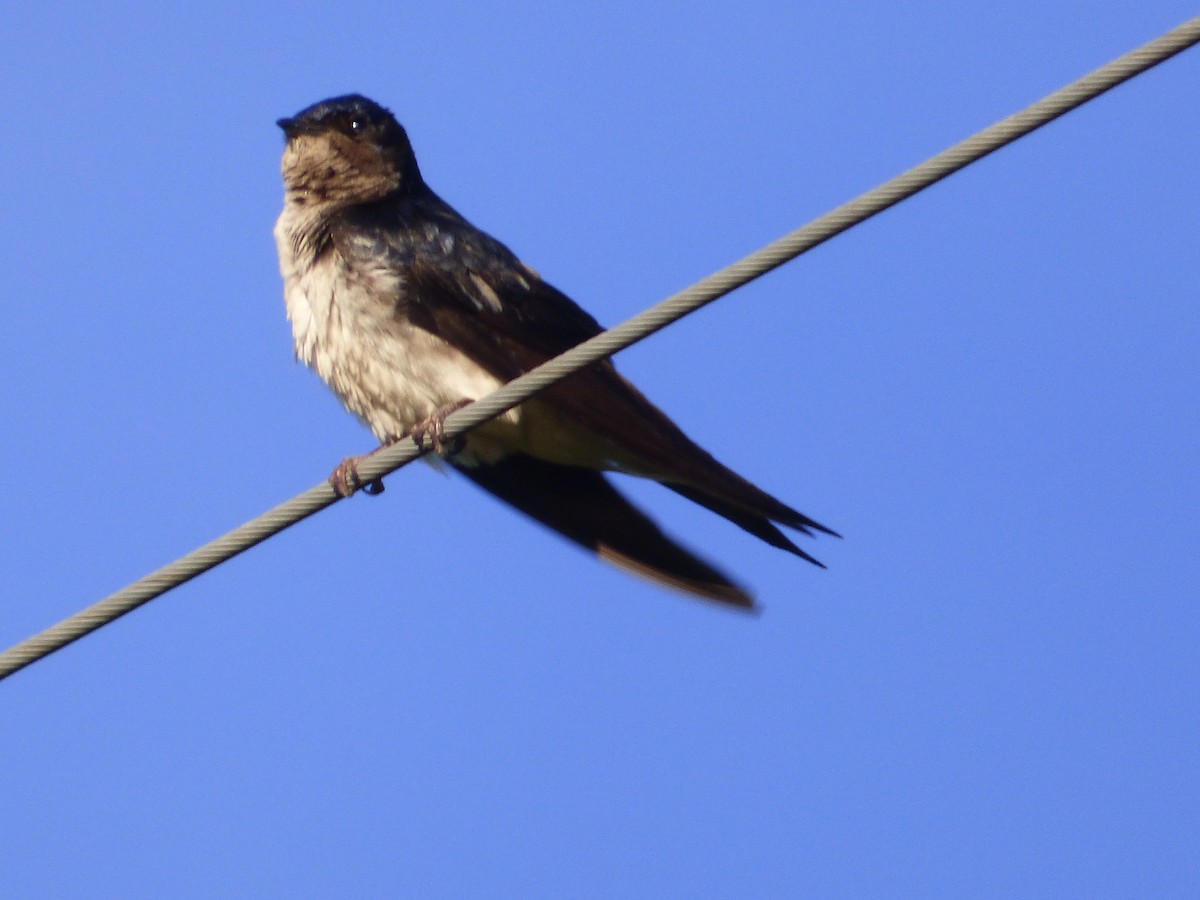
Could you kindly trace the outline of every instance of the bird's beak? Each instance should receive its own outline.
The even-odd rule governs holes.
[[[276,123],[284,132],[286,137],[290,140],[293,136],[295,128],[296,120],[293,118],[286,117],[278,119]]]

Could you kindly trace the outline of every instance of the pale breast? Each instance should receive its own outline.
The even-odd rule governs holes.
[[[275,230],[285,288],[286,312],[291,323],[297,357],[316,371],[348,408],[360,418],[381,441],[404,434],[415,423],[464,398],[477,399],[496,389],[501,383],[486,370],[436,336],[414,326],[397,312],[404,285],[395,270],[383,265],[376,269],[351,268],[332,249],[315,259],[304,253],[304,231],[286,209]],[[519,416],[509,415],[514,425]]]
[[[367,425],[381,442],[403,435],[416,423],[463,399],[481,399],[503,383],[469,357],[439,337],[412,324],[402,313],[405,285],[396,269],[382,263],[376,268],[348,265],[331,247],[318,254],[313,246],[314,218],[287,204],[275,228],[286,302],[297,358],[315,370],[347,407]],[[622,469],[617,449],[562,420],[552,409],[534,400],[472,431],[459,463],[491,462],[518,451],[556,463]]]

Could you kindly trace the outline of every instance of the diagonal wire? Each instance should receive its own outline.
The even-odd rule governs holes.
[[[447,442],[517,405],[583,367],[619,351],[914,194],[1116,86],[1200,42],[1200,17],[1196,17],[937,155],[632,318],[541,365],[446,419],[444,432]],[[81,611],[0,653],[0,680],[8,676],[338,501],[339,497],[327,482],[312,488]],[[364,483],[379,478],[423,455],[410,439],[380,450],[363,461],[357,469]]]

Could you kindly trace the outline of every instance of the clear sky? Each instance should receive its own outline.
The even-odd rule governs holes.
[[[629,488],[675,533],[754,587],[765,610],[755,619],[678,597],[606,567],[457,479],[418,464],[391,476],[385,496],[353,498],[0,684],[0,884],[9,897],[793,897],[797,896],[1194,897],[1200,894],[1200,362],[1200,116],[1200,53],[1189,52],[618,357],[619,366],[718,458],[847,537],[804,544],[830,566],[822,573],[651,484]],[[0,24],[0,255],[4,301],[0,645],[8,646],[323,479],[341,457],[371,449],[371,437],[292,356],[271,229],[281,203],[278,118],[335,93],[364,92],[397,112],[432,187],[607,324],[613,324],[1195,14],[1191,3],[747,3],[439,4],[404,13],[405,4],[15,4]]]

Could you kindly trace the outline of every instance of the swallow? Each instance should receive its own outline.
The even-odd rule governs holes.
[[[420,444],[428,439],[452,467],[485,490],[603,559],[675,590],[740,607],[754,607],[753,596],[729,576],[670,537],[611,485],[606,472],[649,478],[721,516],[769,544],[821,566],[778,527],[806,534],[835,532],[761,490],[704,451],[606,360],[592,365],[447,446],[440,437],[446,415],[602,331],[596,320],[491,236],[477,228],[447,204],[424,182],[407,133],[390,111],[358,94],[324,100],[278,122],[286,138],[282,162],[285,201],[274,231],[296,353],[385,446],[409,435]],[[361,487],[354,456],[337,467],[329,480],[344,496]]]

